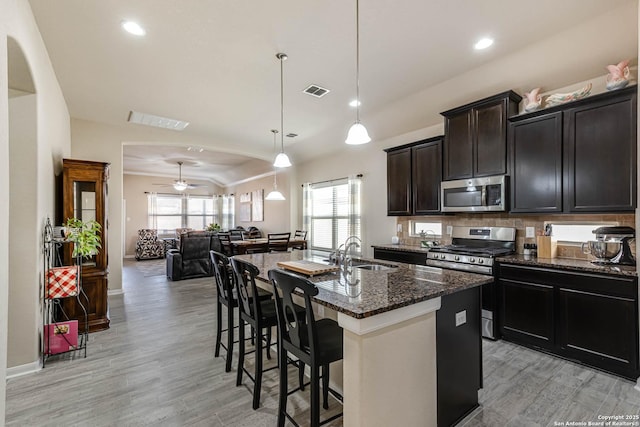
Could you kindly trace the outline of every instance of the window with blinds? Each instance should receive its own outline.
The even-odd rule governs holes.
[[[310,229],[310,248],[315,249],[331,250],[336,248],[352,235],[361,237],[360,188],[360,181],[351,182],[346,178],[325,183],[313,184],[309,186],[307,198],[307,216]]]
[[[221,196],[217,197],[207,196],[196,196],[149,194],[148,199],[148,219],[150,228],[155,228],[160,232],[169,232],[178,228],[188,227],[197,230],[202,230],[212,223],[219,223],[224,229],[233,228],[234,216],[233,212],[234,208],[233,197]]]

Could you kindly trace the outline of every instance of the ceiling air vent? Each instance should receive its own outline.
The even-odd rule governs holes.
[[[319,86],[317,85],[312,84],[302,91],[307,94],[315,97],[320,98],[329,92],[330,92],[330,90]]]
[[[146,113],[142,113],[134,111],[130,111],[128,119],[128,122],[133,123],[179,131],[184,130],[189,124],[189,122],[168,118],[158,116]]]

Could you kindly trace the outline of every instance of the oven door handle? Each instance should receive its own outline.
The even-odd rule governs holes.
[[[487,206],[487,193],[486,186],[482,186],[481,193],[481,206]]]

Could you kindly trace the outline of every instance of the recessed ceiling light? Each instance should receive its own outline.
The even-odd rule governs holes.
[[[131,34],[138,36],[143,36],[147,33],[146,32],[137,22],[131,21],[122,21],[121,25],[124,30]]]
[[[494,41],[493,39],[489,38],[481,38],[474,46],[475,50],[480,50],[485,49],[492,45]]]
[[[361,105],[360,101],[356,100],[352,100],[349,104],[349,106],[353,107],[357,107],[357,106]]]

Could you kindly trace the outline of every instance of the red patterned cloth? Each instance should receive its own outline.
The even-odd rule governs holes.
[[[49,269],[47,273],[47,298],[51,299],[68,297],[77,295],[78,285],[77,287],[78,270],[77,266],[66,266],[62,267],[57,267]]]

